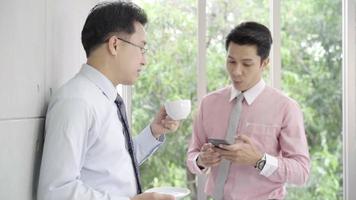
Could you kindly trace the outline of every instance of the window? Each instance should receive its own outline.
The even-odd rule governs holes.
[[[355,67],[356,65],[356,61],[355,57],[356,53],[356,14],[356,2],[353,0],[343,0],[343,53],[344,57],[343,64],[343,125],[344,163],[344,193],[345,199],[354,199],[356,196],[356,192],[354,188],[356,184],[356,178],[354,169],[356,168],[356,161],[355,157],[356,149],[354,148],[356,144],[355,142],[356,126],[356,80],[355,81],[356,73]]]
[[[139,80],[133,88],[132,106],[133,132],[137,133],[144,128],[158,110],[160,105],[169,100],[180,99],[191,99],[193,104],[191,108],[196,108],[196,78],[197,36],[197,21],[195,0],[185,0],[179,1],[169,0],[153,0],[149,1],[141,0],[134,1],[145,9],[149,17],[149,23],[147,28],[148,38],[148,63]],[[187,146],[191,134],[192,118],[183,121],[180,128],[176,133],[169,135],[164,146],[141,167],[144,189],[165,185],[187,187],[187,172],[185,164],[185,158]]]
[[[288,194],[287,199],[342,199],[343,195],[342,128],[342,37],[342,0],[284,0],[275,5],[280,6],[280,38],[273,38],[282,41],[280,45],[282,66],[281,83],[281,89],[290,96],[298,101],[303,111],[312,162],[311,175],[308,184],[304,187],[296,187],[288,184]],[[165,101],[180,98],[188,98],[192,100],[192,108],[197,109],[197,77],[196,72],[197,58],[197,34],[198,30],[197,1],[193,0],[176,1],[172,0],[136,0],[136,2],[146,10],[149,16],[148,35],[149,48],[148,65],[137,83],[132,89],[132,106],[133,132],[137,133],[144,128]],[[257,21],[269,26],[270,0],[237,0],[233,1],[225,0],[199,0],[206,2],[206,21],[207,25],[206,44],[206,77],[199,77],[207,79],[207,92],[226,86],[229,82],[228,76],[225,69],[225,37],[233,27],[243,21]],[[166,185],[188,187],[193,190],[192,199],[195,199],[196,192],[193,187],[195,180],[187,171],[185,165],[187,143],[190,138],[195,109],[190,119],[184,121],[178,132],[173,135],[168,136],[166,145],[141,168],[145,188]],[[268,71],[264,73],[266,82],[270,83]],[[352,94],[356,93],[355,85],[353,88]],[[274,70],[272,65],[269,70]],[[343,0],[349,2],[353,0]]]
[[[281,2],[281,28],[282,88],[288,95],[297,100],[303,111],[309,146],[311,161],[311,171],[308,184],[302,188],[289,186],[288,191],[289,192],[288,199],[318,199],[329,200],[342,199],[343,195],[342,188],[342,137],[341,133],[342,127],[342,14],[342,4],[341,0],[303,0],[297,1],[289,0],[285,0]]]

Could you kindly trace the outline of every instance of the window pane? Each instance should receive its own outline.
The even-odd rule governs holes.
[[[225,66],[226,51],[225,48],[225,39],[227,35],[235,26],[244,21],[255,21],[263,24],[269,27],[269,5],[268,0],[233,0],[235,1],[227,0],[208,0],[207,3],[207,57],[208,91],[210,92],[230,84],[229,78]],[[268,82],[269,73],[267,69],[264,73],[266,81]]]
[[[282,43],[282,88],[290,96],[298,101],[301,106],[303,111],[310,151],[310,155],[312,162],[310,179],[306,187],[302,188],[298,188],[293,186],[288,187],[288,199],[316,199],[329,200],[342,199],[342,139],[341,134],[342,120],[342,27],[341,0],[285,0],[281,1]]]
[[[138,81],[133,88],[133,104],[132,108],[133,128],[133,133],[139,133],[151,120],[156,112],[158,112],[160,105],[169,100],[182,99],[192,99],[192,109],[197,108],[196,101],[196,67],[197,45],[197,27],[196,4],[195,0],[183,0],[179,1],[171,0],[137,0],[135,2],[145,9],[149,18],[147,29],[148,52],[148,64]],[[191,135],[192,115],[188,119],[183,121],[179,129],[176,133],[167,135],[165,145],[141,167],[144,189],[160,186],[175,186],[188,187],[187,175],[185,163],[187,145]]]

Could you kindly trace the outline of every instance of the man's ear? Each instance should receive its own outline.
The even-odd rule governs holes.
[[[107,47],[110,54],[114,56],[118,55],[117,54],[118,42],[119,42],[116,38],[115,36],[111,36],[108,41],[107,43]]]
[[[261,67],[263,70],[266,69],[269,63],[270,59],[268,56],[267,58],[262,61],[261,66]]]

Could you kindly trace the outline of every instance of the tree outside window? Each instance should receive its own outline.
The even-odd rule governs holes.
[[[342,117],[342,78],[341,73],[342,29],[341,0],[282,0],[281,5],[281,30],[282,78],[282,90],[298,101],[303,110],[312,163],[310,179],[305,187],[298,187],[287,185],[287,199],[314,199],[327,200],[342,199],[342,139],[341,135]],[[197,43],[197,2],[193,0],[176,1],[172,0],[135,0],[147,11],[150,21],[147,28],[149,52],[147,68],[133,88],[132,112],[133,132],[137,133],[144,128],[162,104],[169,100],[184,98],[191,99],[193,111],[189,119],[184,121],[177,133],[169,135],[163,147],[141,167],[144,189],[161,186],[177,186],[190,188],[193,192],[190,198],[195,200],[194,177],[187,171],[185,162],[188,143],[192,130],[192,123],[197,107],[196,85]],[[207,54],[207,86],[209,92],[225,86],[230,83],[225,69],[225,61],[226,51],[224,45],[226,35],[233,27],[243,21],[257,21],[269,26],[269,0],[208,0],[207,5],[207,34],[206,38]],[[265,81],[269,82],[268,71],[265,71]]]

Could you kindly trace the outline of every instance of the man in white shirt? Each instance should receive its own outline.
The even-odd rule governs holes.
[[[121,97],[117,94],[116,86],[120,84],[127,85],[134,84],[146,62],[145,52],[146,36],[144,25],[148,22],[145,12],[133,3],[117,1],[97,4],[91,11],[82,30],[82,42],[87,55],[87,61],[78,74],[58,90],[51,98],[46,118],[46,132],[38,191],[38,200],[149,200],[174,199],[173,196],[154,193],[142,193],[139,176],[138,166],[157,150],[164,140],[164,134],[177,130],[180,122],[172,120],[168,117],[163,106],[155,117],[152,123],[133,139],[131,138],[124,107]]]

